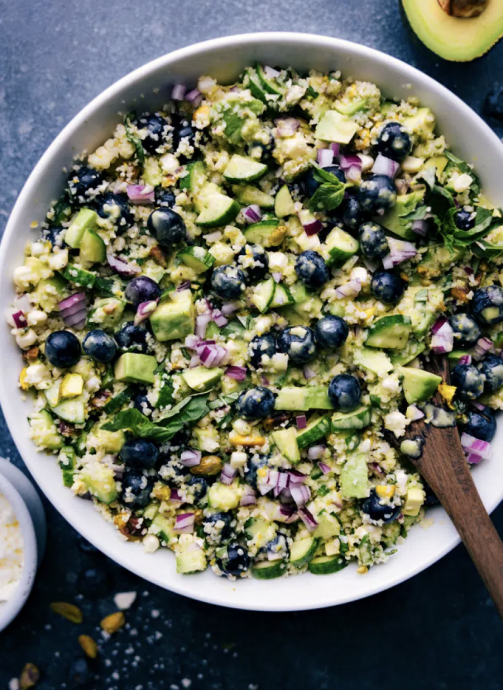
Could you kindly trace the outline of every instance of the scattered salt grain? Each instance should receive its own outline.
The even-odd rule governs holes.
[[[114,598],[114,602],[119,610],[126,610],[130,608],[136,599],[137,597],[137,593],[133,591],[129,592],[124,592],[116,594]]]

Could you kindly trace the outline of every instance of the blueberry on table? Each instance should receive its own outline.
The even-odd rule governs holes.
[[[70,663],[68,674],[70,683],[70,687],[89,687],[95,676],[90,669],[88,662],[83,656],[79,658],[75,659]]]
[[[186,226],[181,216],[171,209],[164,206],[153,211],[150,215],[147,222],[147,226],[151,233],[158,241],[161,245],[169,247],[177,244],[186,239]]]
[[[396,304],[400,301],[405,289],[405,281],[394,273],[386,271],[377,271],[373,276],[371,282],[371,292],[374,297],[385,304]]]
[[[244,290],[246,281],[245,275],[242,269],[236,266],[230,265],[226,265],[216,268],[213,272],[211,278],[211,288],[222,300],[231,300],[239,298]]]
[[[230,538],[231,534],[232,513],[217,512],[205,517],[203,521],[203,529],[205,533],[205,538],[212,543],[218,543],[223,540],[224,541]]]
[[[354,232],[358,229],[365,219],[365,214],[356,196],[352,195],[345,198],[337,210],[337,214],[346,228]]]
[[[370,178],[362,182],[359,189],[358,198],[359,203],[363,211],[370,214],[381,213],[389,209],[395,205],[397,196],[396,189],[394,182],[390,177],[383,175],[372,175]]]
[[[122,445],[119,456],[126,466],[141,469],[150,469],[154,467],[157,461],[159,453],[156,445],[145,439],[137,438],[128,440]]]
[[[190,475],[187,479],[186,484],[193,489],[194,500],[196,503],[202,500],[206,495],[210,485],[209,481],[203,477]]]
[[[503,321],[503,288],[497,285],[491,285],[486,287],[480,288],[475,291],[471,304],[471,311],[476,320],[483,326],[491,326]]]
[[[47,338],[45,342],[45,356],[53,366],[63,369],[74,366],[79,361],[81,354],[81,347],[80,342],[74,334],[68,331],[53,331]]]
[[[128,508],[133,510],[145,507],[149,502],[155,479],[154,477],[143,473],[143,471],[136,469],[128,469],[124,472],[121,483],[120,501]]]
[[[86,597],[91,599],[101,597],[107,594],[110,584],[107,572],[102,568],[88,568],[79,574],[77,582],[78,591]]]
[[[68,192],[73,202],[81,203],[85,203],[89,201],[90,197],[87,193],[97,188],[103,181],[102,175],[97,171],[86,166],[81,166],[79,170],[71,173],[68,182]]]
[[[375,489],[372,489],[369,497],[363,502],[362,509],[373,521],[378,521],[382,520],[385,524],[393,521],[401,514],[401,507],[395,507],[381,503],[381,499],[376,493]]]
[[[167,207],[171,208],[175,205],[176,201],[176,197],[173,191],[160,187],[155,188],[155,201],[157,206],[163,207]]]
[[[315,340],[321,347],[328,348],[338,348],[346,342],[349,332],[348,326],[344,319],[338,316],[333,315],[329,315],[320,319],[316,324],[314,331]]]
[[[394,121],[386,124],[381,130],[378,137],[377,150],[381,155],[398,162],[404,160],[410,153],[412,149],[411,139],[409,134],[403,125],[398,122]]]
[[[314,168],[310,168],[305,176],[304,181],[304,186],[305,192],[308,197],[312,197],[315,193],[322,183],[317,181],[314,176]],[[338,165],[333,165],[322,168],[327,172],[332,174],[343,183],[347,182],[346,181],[346,177],[344,173]]]
[[[458,344],[459,346],[472,347],[476,343],[481,336],[481,329],[473,317],[468,314],[463,313],[459,313],[449,317],[449,322],[453,331],[454,337],[454,342],[455,348]]]
[[[360,405],[361,397],[361,387],[358,379],[350,374],[341,374],[334,377],[331,381],[328,390],[329,399],[334,406],[335,410],[345,413],[354,410]]]
[[[256,283],[262,280],[269,270],[269,262],[267,253],[261,245],[250,245],[246,244],[241,250],[238,255],[238,263],[244,273],[247,284]]]
[[[132,303],[134,308],[137,309],[140,304],[146,302],[158,300],[161,294],[161,290],[158,284],[148,276],[140,275],[129,282],[125,291],[126,300]]]
[[[127,228],[134,224],[134,217],[129,205],[127,197],[122,194],[116,194],[108,192],[96,198],[95,203],[96,211],[101,218],[107,219],[111,220],[114,224],[122,228]]]
[[[261,336],[255,336],[249,344],[248,351],[249,362],[253,368],[258,369],[263,367],[262,358],[265,354],[270,360],[277,351],[276,341],[273,335],[269,334]]]
[[[113,337],[109,335],[100,329],[95,329],[87,333],[82,346],[85,353],[94,360],[101,363],[106,363],[110,362],[115,358],[117,351],[117,344]]]
[[[256,420],[265,418],[271,415],[274,409],[275,397],[272,391],[262,386],[259,386],[242,392],[236,402],[236,411],[238,415],[247,420]]]
[[[143,147],[148,153],[153,154],[157,151],[157,149],[165,143],[168,133],[168,123],[165,118],[155,114],[145,114],[139,117],[135,123],[138,130],[146,130],[146,136],[142,138],[142,143]]]
[[[295,270],[300,280],[308,287],[312,289],[319,289],[330,279],[330,273],[326,263],[320,254],[312,250],[306,250],[299,255],[296,261]]]
[[[119,347],[123,351],[131,351],[141,353],[145,353],[149,350],[147,340],[148,333],[146,329],[139,326],[135,326],[133,321],[125,323],[120,330],[115,335],[115,339]]]
[[[471,210],[467,210],[466,207],[463,207],[454,214],[454,220],[455,224],[459,229],[467,231],[472,229],[475,225],[475,219],[476,215],[475,211]]]
[[[314,359],[317,353],[313,329],[306,326],[295,326],[284,329],[281,333],[278,339],[278,349],[282,352],[288,354],[290,361],[294,364],[306,364]]]
[[[359,229],[358,233],[361,251],[364,257],[371,260],[378,259],[382,259],[385,255],[389,253],[389,245],[383,227],[373,222],[362,223]]]
[[[482,395],[484,388],[485,379],[481,372],[474,366],[470,364],[458,364],[451,373],[451,381],[452,385],[456,386],[459,397],[465,400],[474,400]]]
[[[488,354],[478,365],[479,370],[485,379],[484,390],[488,393],[492,393],[503,387],[503,360],[499,356]]]
[[[239,577],[247,571],[250,565],[250,560],[246,548],[237,543],[228,544],[226,557],[218,560],[218,565],[225,575],[230,575],[235,577]]]
[[[493,413],[488,407],[483,410],[469,410],[466,415],[466,421],[464,421],[460,424],[462,431],[480,440],[491,442],[495,435],[497,426],[495,417]]]

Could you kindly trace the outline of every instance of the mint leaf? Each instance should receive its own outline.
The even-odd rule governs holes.
[[[453,165],[452,167],[457,167],[461,173],[465,173],[471,176],[474,181],[470,187],[470,193],[473,193],[477,197],[480,192],[480,179],[470,166],[470,165],[461,159],[456,156],[450,151],[445,151],[444,154]]]
[[[441,230],[446,246],[451,249],[455,247],[460,248],[465,248],[482,239],[492,231],[498,222],[498,218],[494,218],[493,211],[478,206],[476,214],[475,223],[473,228],[469,230],[462,230],[457,227],[454,219],[457,209],[455,208],[450,209],[448,214],[441,224]]]
[[[332,211],[339,207],[344,198],[345,192],[345,185],[339,182],[339,186],[329,183],[323,183],[316,191],[309,201],[309,210],[313,213],[325,210],[326,211]]]
[[[157,401],[155,407],[158,408],[163,408],[172,403],[173,401],[173,395],[174,387],[173,382],[171,378],[163,378],[161,384]]]
[[[321,167],[313,166],[313,174],[314,178],[317,182],[324,183],[329,183],[333,185],[343,187],[343,183],[332,173]]]

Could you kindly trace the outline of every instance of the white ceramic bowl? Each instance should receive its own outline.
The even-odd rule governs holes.
[[[8,307],[13,296],[12,271],[21,262],[25,241],[34,235],[29,226],[33,220],[42,221],[51,202],[61,194],[66,177],[62,167],[71,165],[73,155],[85,149],[91,151],[105,140],[121,118],[117,112],[152,110],[167,101],[170,85],[181,82],[192,88],[200,74],[210,74],[225,82],[233,80],[245,66],[256,62],[293,67],[304,71],[314,67],[323,71],[339,69],[346,75],[376,83],[390,98],[416,96],[436,113],[439,131],[444,133],[458,154],[476,165],[489,198],[502,206],[503,144],[486,124],[464,103],[440,84],[407,64],[369,48],[338,39],[296,33],[261,33],[222,38],[195,45],[164,56],[131,73],[110,87],[80,112],[54,141],[35,168],[18,199],[7,226],[0,253],[0,314]],[[440,509],[431,510],[434,524],[430,529],[415,528],[399,551],[386,565],[373,568],[366,576],[357,576],[354,566],[332,576],[318,577],[309,574],[266,582],[251,580],[233,583],[210,572],[191,576],[176,575],[173,553],[165,550],[146,556],[138,545],[119,541],[114,529],[103,520],[89,502],[76,499],[68,489],[63,488],[59,468],[54,460],[38,454],[28,438],[27,414],[31,403],[22,401],[16,384],[22,363],[19,352],[6,326],[0,329],[0,350],[3,354],[3,374],[0,378],[0,398],[10,430],[21,454],[42,490],[69,522],[98,548],[125,567],[150,581],[175,592],[200,600],[224,606],[257,610],[280,611],[310,609],[340,604],[367,596],[396,585],[426,568],[451,550],[460,541],[446,514]],[[500,429],[495,441],[495,457],[475,469],[474,477],[486,507],[491,511],[503,498],[503,464],[497,461],[503,442],[503,433]]]
[[[10,504],[19,523],[23,537],[24,561],[20,582],[12,597],[6,602],[0,602],[0,632],[6,628],[23,607],[31,591],[35,578],[36,573],[45,549],[46,537],[46,525],[45,516],[41,500],[32,484],[22,472],[8,461],[0,459],[0,494],[3,494]]]

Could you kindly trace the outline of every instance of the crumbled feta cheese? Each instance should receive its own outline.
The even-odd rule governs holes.
[[[386,429],[393,432],[397,438],[405,434],[406,424],[407,426],[407,421],[406,417],[402,413],[397,410],[391,412],[386,415],[384,420]]]
[[[0,602],[6,602],[12,597],[20,582],[24,560],[24,543],[20,525],[16,518],[12,506],[4,495],[0,493]]]

